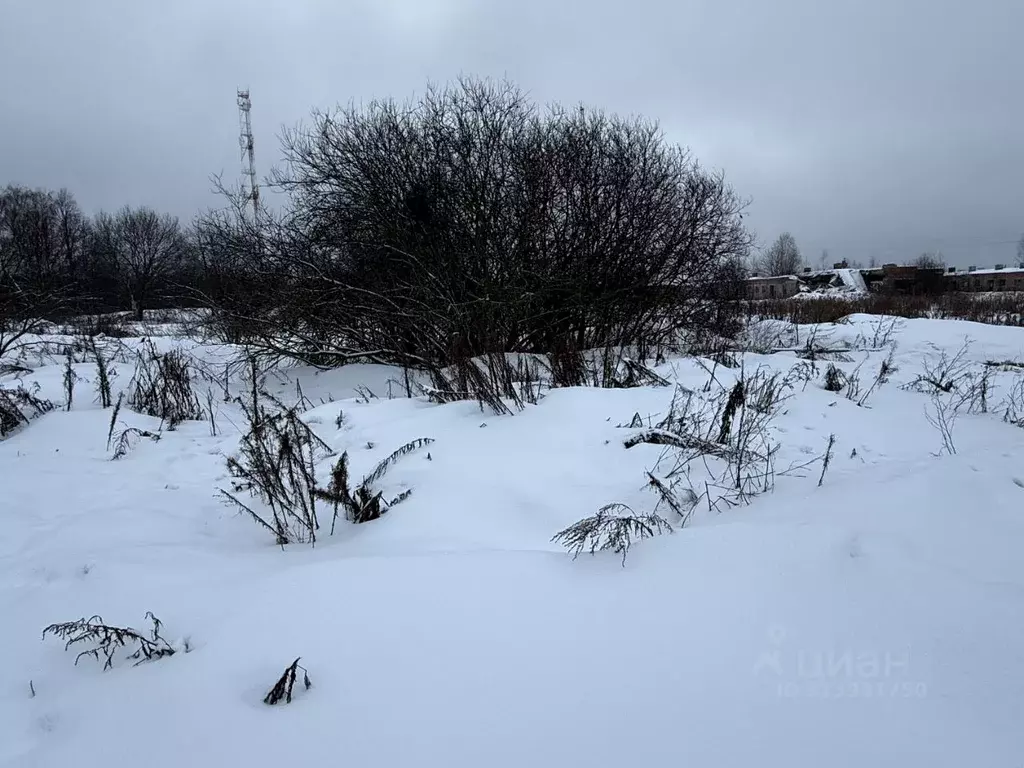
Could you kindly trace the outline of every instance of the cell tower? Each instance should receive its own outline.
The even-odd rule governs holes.
[[[243,178],[242,187],[243,198],[251,202],[254,221],[258,218],[259,198],[259,189],[256,175],[254,155],[254,145],[251,124],[251,102],[248,88],[244,90],[238,89],[237,94],[237,104],[239,109],[240,143]]]

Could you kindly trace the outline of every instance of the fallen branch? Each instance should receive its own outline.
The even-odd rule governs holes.
[[[664,445],[689,450],[697,450],[704,454],[726,459],[734,459],[738,453],[732,447],[691,435],[682,435],[660,429],[652,428],[641,432],[624,441],[625,448],[629,449],[640,444]]]
[[[1013,369],[1024,370],[1024,362],[1010,361],[998,361],[988,360],[984,362],[984,366],[1005,369]]]

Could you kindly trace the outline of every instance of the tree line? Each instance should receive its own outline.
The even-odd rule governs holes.
[[[46,315],[107,312],[132,309],[140,319],[145,308],[174,305],[187,299],[187,285],[198,276],[198,264],[192,234],[173,217],[147,208],[125,207],[113,214],[104,212],[87,217],[68,190],[50,191],[10,185],[0,191],[0,293],[8,303],[18,300],[25,305],[24,309]]]
[[[799,275],[808,264],[805,259],[793,235],[785,231],[768,247],[752,260],[752,272],[764,276]],[[940,251],[926,251],[913,258],[903,262],[903,266],[912,266],[922,269],[939,270],[947,267],[945,256]],[[1016,245],[1017,263],[1024,265],[1024,234]],[[826,249],[818,260],[817,267],[824,270],[832,266]],[[857,261],[851,261],[848,266],[855,269],[864,269],[866,265]],[[878,264],[872,256],[866,268],[875,268]]]
[[[617,345],[653,350],[677,341],[681,333],[718,337],[736,332],[744,268],[753,240],[742,219],[746,203],[717,172],[706,169],[686,150],[668,143],[655,123],[584,108],[539,107],[513,84],[466,78],[446,87],[431,87],[416,101],[378,100],[368,105],[313,112],[311,121],[283,134],[284,165],[269,181],[283,204],[254,214],[243,196],[225,191],[226,206],[199,214],[187,227],[152,210],[126,208],[116,213],[85,217],[69,194],[8,188],[0,199],[0,287],[58,296],[80,312],[187,304],[206,307],[211,330],[258,353],[328,366],[364,359],[426,367],[495,352],[555,352]]]

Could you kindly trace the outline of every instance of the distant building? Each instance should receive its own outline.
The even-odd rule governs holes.
[[[910,265],[885,264],[881,267],[861,270],[864,281],[870,291],[882,293],[905,295],[926,295],[943,293],[949,289],[945,271],[942,267],[926,268]]]
[[[886,264],[878,268],[858,269],[838,266],[830,270],[814,270],[805,267],[801,275],[765,276],[754,275],[746,280],[746,297],[751,300],[787,299],[802,293],[826,295],[837,293],[853,294],[870,292],[897,295],[927,296],[950,292],[987,292],[1024,291],[1024,264],[1009,266],[998,264],[993,268],[979,269],[970,266],[965,272],[956,268],[922,267],[911,265]]]
[[[791,298],[801,292],[803,283],[796,275],[770,276],[755,276],[747,278],[747,298],[755,300]]]
[[[951,290],[967,292],[1020,291],[1024,291],[1024,266],[1011,266],[997,265],[992,269],[978,269],[971,267],[966,271],[950,271],[946,276]]]

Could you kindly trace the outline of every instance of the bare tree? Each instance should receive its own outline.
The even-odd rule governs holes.
[[[829,253],[827,249],[823,249],[823,250],[819,259],[818,264],[819,269],[824,270],[828,268],[830,264],[830,260]]]
[[[1017,255],[1018,263],[1024,265],[1024,235],[1023,233],[1017,245]]]
[[[63,269],[60,208],[58,198],[68,211],[72,204],[68,196],[56,197],[51,193],[14,186],[9,186],[0,191],[0,360],[6,364],[26,348],[36,343],[36,337],[46,325],[46,319],[64,308],[68,281]]]
[[[60,234],[53,196],[45,191],[14,186],[9,186],[0,192],[0,277],[16,278],[22,289],[30,285],[36,288],[51,287],[56,280],[60,267]]]
[[[939,269],[944,268],[945,264],[944,258],[940,252],[936,251],[934,252],[925,252],[920,255],[913,261],[912,265],[922,269]]]
[[[96,216],[94,226],[97,251],[106,258],[125,292],[136,318],[141,319],[147,305],[179,270],[187,254],[188,243],[176,217],[161,215],[149,208],[132,209],[126,206],[113,216],[105,213]]]
[[[764,275],[777,276],[798,274],[802,268],[803,260],[795,239],[792,234],[785,232],[763,253],[758,262],[758,268]]]
[[[62,267],[70,283],[79,283],[85,276],[87,268],[87,248],[88,224],[86,218],[74,197],[68,190],[62,188],[53,197],[53,211],[56,219],[57,235],[57,248]]]

